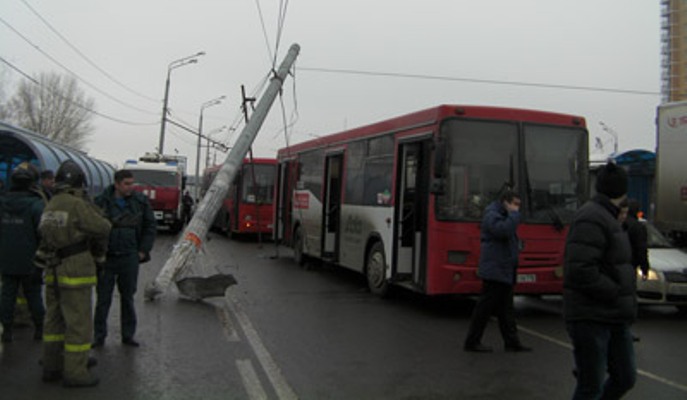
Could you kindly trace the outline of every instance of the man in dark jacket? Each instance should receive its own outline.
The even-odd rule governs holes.
[[[633,387],[636,380],[636,367],[630,326],[636,317],[636,272],[631,263],[631,250],[629,240],[618,219],[619,207],[627,193],[627,175],[621,167],[609,163],[598,171],[596,185],[597,195],[577,211],[566,240],[564,275],[564,316],[568,333],[572,341],[577,378],[577,385],[572,399],[618,399]]]
[[[105,265],[100,268],[97,290],[97,302],[94,323],[94,338],[93,347],[103,346],[107,333],[107,321],[114,288],[116,282],[120,297],[121,329],[121,343],[138,348],[139,344],[134,338],[137,322],[134,302],[139,270],[139,263],[149,261],[156,233],[156,221],[148,199],[144,195],[133,190],[134,177],[130,170],[118,170],[114,176],[115,183],[109,187],[95,199],[96,204],[103,209],[112,226]]]
[[[41,271],[34,266],[33,258],[39,242],[38,227],[45,203],[41,197],[31,190],[37,183],[38,177],[37,169],[28,163],[24,163],[13,170],[10,178],[11,182],[10,191],[0,197],[0,271],[2,275],[2,288],[0,302],[0,319],[3,325],[2,342],[8,343],[13,340],[12,328],[14,321],[16,300],[20,287],[26,300],[35,326],[34,339],[38,340],[42,339],[43,323],[45,312],[42,295],[42,282]]]
[[[481,246],[478,276],[483,279],[483,288],[474,310],[468,334],[464,344],[464,351],[481,352],[492,352],[492,348],[481,343],[481,339],[488,321],[493,313],[497,316],[500,330],[504,341],[506,351],[531,351],[531,348],[524,346],[519,339],[514,315],[513,296],[513,288],[516,282],[516,274],[520,245],[516,232],[520,219],[519,209],[520,205],[520,198],[518,194],[507,189],[500,197],[499,201],[492,202],[486,209],[481,226]]]

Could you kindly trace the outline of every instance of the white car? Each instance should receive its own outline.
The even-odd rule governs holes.
[[[641,221],[646,224],[648,236],[648,251],[650,268],[647,279],[642,279],[641,272],[638,268],[637,283],[637,296],[641,304],[675,305],[682,312],[687,314],[687,253],[680,249],[674,247],[667,238],[660,233],[650,222]]]

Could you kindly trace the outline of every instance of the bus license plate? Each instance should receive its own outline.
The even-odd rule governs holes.
[[[517,282],[520,283],[532,283],[536,282],[536,274],[518,274],[517,277]]]

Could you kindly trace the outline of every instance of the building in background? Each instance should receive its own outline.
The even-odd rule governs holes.
[[[671,102],[687,100],[687,0],[661,0],[661,35],[662,47],[661,51],[662,83],[662,102]]]

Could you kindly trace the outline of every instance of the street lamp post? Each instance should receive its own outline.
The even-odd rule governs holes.
[[[618,135],[616,131],[612,128],[607,125],[602,121],[598,121],[604,131],[613,137],[614,143],[614,150],[612,156],[616,156],[618,152]]]
[[[201,51],[193,55],[172,61],[168,66],[168,70],[165,87],[165,92],[163,102],[162,116],[158,151],[160,154],[164,154],[164,145],[165,127],[167,119],[167,113],[169,92],[171,72],[173,69],[190,64],[197,63],[197,57],[204,55],[205,53]]]
[[[196,182],[195,188],[196,196],[195,196],[198,202],[200,199],[200,179],[199,170],[200,166],[201,144],[202,133],[203,119],[203,111],[207,108],[221,103],[226,96],[225,95],[219,97],[212,100],[206,102],[201,105],[199,120],[198,135],[197,147],[196,164],[196,170],[195,174]]]
[[[215,129],[207,134],[206,137],[206,142],[207,140],[206,147],[205,168],[207,169],[210,165],[210,158],[209,151],[211,146],[211,142],[210,136],[221,132],[227,129],[226,125],[222,126],[222,127]]]

